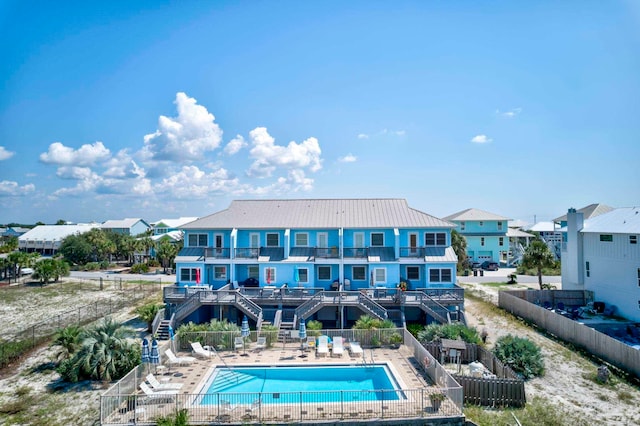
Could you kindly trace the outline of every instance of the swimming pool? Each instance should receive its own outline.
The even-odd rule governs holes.
[[[347,365],[288,367],[258,367],[216,368],[212,376],[203,388],[204,394],[199,403],[203,405],[217,404],[221,397],[229,401],[243,399],[242,394],[258,394],[262,403],[275,403],[322,402],[392,400],[406,399],[388,366],[379,364],[364,366]]]

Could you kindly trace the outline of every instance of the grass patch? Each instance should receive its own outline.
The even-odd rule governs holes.
[[[593,424],[587,419],[585,419],[564,409],[557,407],[544,398],[536,397],[522,409],[509,409],[501,410],[489,409],[477,406],[470,405],[466,405],[464,411],[465,416],[479,426],[511,426],[515,424],[514,415],[522,425],[550,426],[565,425],[585,426]]]

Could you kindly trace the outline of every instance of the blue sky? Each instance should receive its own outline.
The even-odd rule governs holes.
[[[0,76],[3,83],[0,105],[0,223],[53,223],[59,219],[80,222],[139,217],[149,221],[182,216],[204,216],[227,207],[232,199],[264,198],[405,197],[413,208],[441,217],[472,207],[527,221],[550,219],[597,201],[617,208],[640,204],[640,3],[632,1],[461,2],[457,1],[161,2],[154,1],[72,2],[0,1]]]

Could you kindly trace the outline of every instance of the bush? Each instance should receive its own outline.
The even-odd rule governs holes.
[[[418,333],[417,339],[422,342],[429,342],[445,338],[455,340],[459,338],[468,343],[481,344],[481,339],[478,332],[475,328],[468,327],[462,324],[453,323],[451,324],[430,324],[424,327],[425,328]]]
[[[88,262],[84,267],[85,270],[88,271],[96,271],[100,269],[100,263],[96,262]]]
[[[311,320],[306,322],[306,326],[307,334],[308,334],[315,337],[320,336],[321,332],[323,326],[321,322],[316,320]]]
[[[131,267],[131,273],[147,273],[149,270],[149,266],[148,264],[140,263],[141,264],[136,264]]]
[[[514,371],[525,379],[544,375],[544,363],[540,349],[535,343],[528,339],[514,336],[509,334],[498,339],[494,348],[493,352],[497,358],[505,364],[511,367]]]

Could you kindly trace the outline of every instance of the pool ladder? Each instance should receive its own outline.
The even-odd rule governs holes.
[[[373,367],[375,363],[374,356],[374,352],[372,348],[370,353],[371,355],[371,359],[369,364],[367,361],[366,354],[366,350],[363,354],[362,364],[366,367],[370,366]]]

